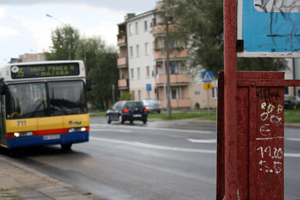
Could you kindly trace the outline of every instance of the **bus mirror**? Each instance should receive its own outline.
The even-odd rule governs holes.
[[[5,95],[6,93],[6,89],[7,87],[5,83],[3,82],[1,82],[0,85],[0,93],[1,95]]]
[[[86,81],[86,90],[89,91],[91,90],[91,81],[92,80],[88,79]]]

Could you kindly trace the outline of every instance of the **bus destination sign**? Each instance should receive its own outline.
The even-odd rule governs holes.
[[[68,63],[64,64],[58,64],[38,65],[18,65],[20,66],[15,65],[11,67],[11,75],[12,79],[34,78],[49,77],[66,76],[70,76],[79,75],[79,64],[77,63]]]

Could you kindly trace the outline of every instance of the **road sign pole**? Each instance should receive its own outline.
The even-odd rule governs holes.
[[[209,98],[209,90],[207,90],[207,96],[208,110],[208,116],[210,116],[210,111]]]
[[[238,199],[237,184],[237,90],[236,67],[236,62],[237,58],[236,51],[236,0],[224,0],[224,63],[225,87],[224,85],[225,117],[225,182],[225,199],[236,200]]]

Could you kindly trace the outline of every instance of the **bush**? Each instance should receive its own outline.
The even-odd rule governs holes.
[[[200,109],[200,104],[197,102],[195,105],[194,109]]]
[[[131,100],[131,93],[125,93],[117,100],[121,100],[119,101],[124,100]]]

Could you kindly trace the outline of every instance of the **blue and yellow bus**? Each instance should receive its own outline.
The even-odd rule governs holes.
[[[70,149],[73,143],[87,142],[89,139],[89,116],[87,110],[87,106],[86,91],[90,90],[90,82],[86,80],[86,73],[83,61],[49,61],[39,62],[17,63],[9,64],[0,68],[0,91],[1,95],[0,102],[0,122],[1,146],[8,149],[31,146],[44,145],[54,145],[59,144],[64,149]]]

